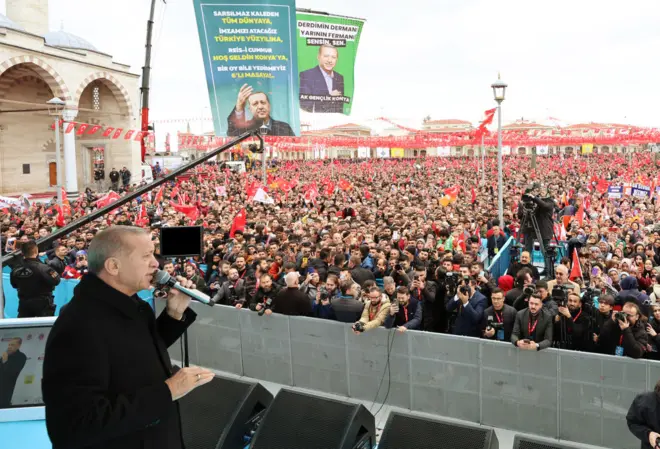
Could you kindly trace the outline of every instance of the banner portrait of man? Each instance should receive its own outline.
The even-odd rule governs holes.
[[[324,44],[319,47],[317,58],[318,60],[318,65],[310,69],[300,72],[300,90],[301,98],[300,103],[301,109],[310,112],[333,113],[343,113],[344,77],[334,70],[339,57],[339,52],[337,48],[329,44]],[[310,99],[310,96],[315,97],[326,97]]]

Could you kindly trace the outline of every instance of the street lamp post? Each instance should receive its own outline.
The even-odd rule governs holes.
[[[66,103],[58,97],[55,97],[47,102],[49,113],[50,115],[55,117],[55,135],[56,157],[56,174],[57,180],[56,184],[57,194],[57,202],[60,207],[62,206],[62,183],[63,179],[62,172],[61,155],[60,142],[59,125],[61,121],[62,113]]]
[[[500,227],[504,228],[503,207],[503,185],[502,162],[502,132],[501,109],[501,103],[504,101],[507,84],[503,82],[498,73],[498,79],[491,86],[493,90],[495,100],[498,104],[497,111],[498,109],[498,215]]]

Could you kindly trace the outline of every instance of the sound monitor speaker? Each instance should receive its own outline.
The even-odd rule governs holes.
[[[514,436],[514,440],[513,449],[580,449],[580,446],[561,443],[555,441],[549,440],[545,440],[537,438],[525,436],[518,434]]]
[[[329,399],[282,388],[265,414],[249,449],[373,449],[376,443],[375,418],[363,405],[335,399]]]
[[[498,449],[499,445],[497,437],[493,429],[485,428],[477,425],[463,424],[458,424],[440,419],[431,419],[398,412],[391,412],[381,435],[378,449],[400,449],[404,448],[427,449]]]
[[[216,376],[210,383],[194,390],[179,400],[183,438],[186,449],[243,449],[258,426],[260,421],[273,399],[272,394],[258,383]]]

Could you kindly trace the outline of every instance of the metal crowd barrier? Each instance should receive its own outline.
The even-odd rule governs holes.
[[[515,244],[515,239],[513,237],[509,237],[509,238],[504,245],[499,251],[497,255],[491,260],[489,265],[487,265],[487,269],[495,280],[499,279],[499,277],[505,274],[510,264],[511,258],[510,251],[511,245]]]
[[[370,401],[383,402],[410,410],[448,416],[496,427],[618,449],[638,449],[639,443],[626,428],[625,414],[636,394],[651,390],[660,376],[660,363],[656,362],[551,349],[538,352],[521,351],[509,344],[480,339],[412,331],[402,334],[380,328],[356,336],[346,324],[319,319],[273,315],[259,317],[256,313],[224,306],[210,307],[195,303],[193,307],[198,313],[197,321],[189,329],[189,356],[192,364],[280,384],[305,388]],[[169,349],[173,359],[181,360],[180,345],[175,344]],[[388,365],[388,339],[391,345]]]

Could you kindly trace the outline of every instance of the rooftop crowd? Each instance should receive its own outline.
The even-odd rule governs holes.
[[[78,279],[87,272],[86,249],[96,233],[112,225],[140,226],[149,229],[159,255],[159,227],[196,224],[204,226],[203,256],[184,259],[159,258],[162,269],[188,278],[218,303],[267,314],[307,315],[350,323],[357,334],[378,327],[449,333],[511,342],[521,349],[538,350],[551,346],[639,358],[657,358],[660,335],[660,231],[660,208],[654,188],[659,184],[657,163],[651,153],[637,153],[630,158],[615,154],[580,157],[556,156],[538,157],[538,168],[533,171],[529,157],[515,156],[504,158],[504,224],[498,223],[496,160],[487,158],[483,184],[476,158],[443,158],[281,162],[269,170],[266,186],[262,186],[260,169],[239,174],[209,163],[78,229],[40,255],[60,278]],[[551,205],[552,233],[542,238],[567,248],[551,279],[541,279],[542,267],[532,264],[532,254],[515,246],[503,250],[516,252],[506,274],[494,279],[486,268],[511,236],[520,240],[521,194],[531,192]],[[32,239],[37,239],[111,201],[113,193],[95,193],[89,189],[62,209],[36,201],[27,208],[11,207],[0,210],[0,226],[3,254],[11,251]],[[649,196],[610,197],[608,188],[626,183],[651,187]]]

